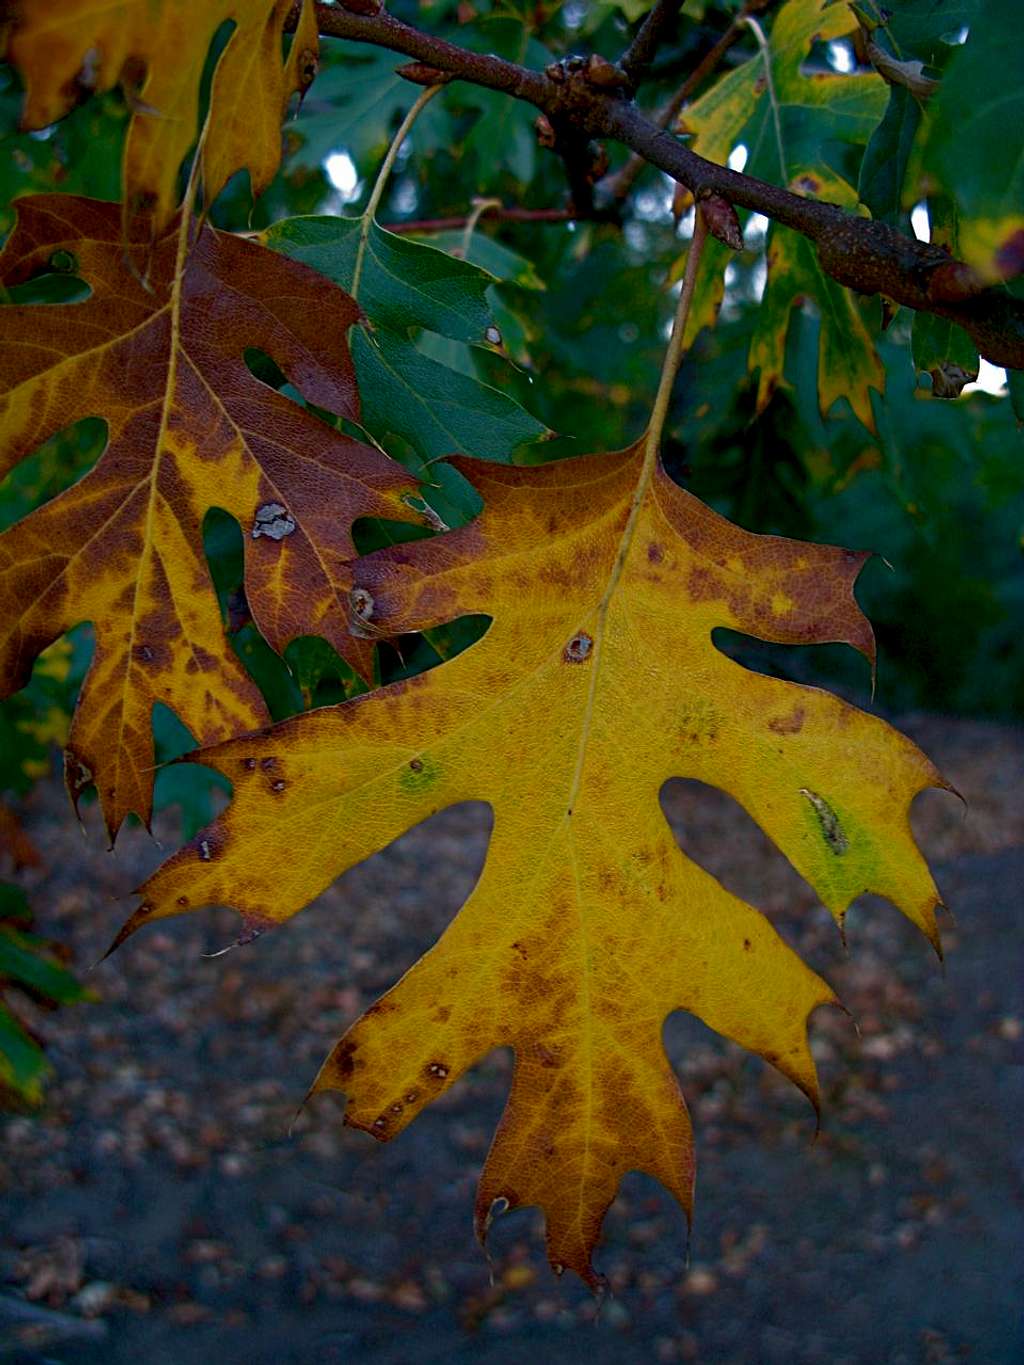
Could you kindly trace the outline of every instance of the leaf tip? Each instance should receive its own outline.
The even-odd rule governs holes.
[[[124,923],[107,949],[93,966],[93,970],[111,956],[143,924],[153,917],[154,908],[151,904],[143,902]]]

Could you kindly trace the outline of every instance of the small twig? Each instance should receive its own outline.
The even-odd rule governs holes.
[[[531,209],[500,206],[486,207],[477,215],[477,219],[491,219],[501,221],[546,224],[562,224],[576,220],[578,216],[573,208],[549,208]],[[475,218],[472,214],[429,219],[409,220],[382,225],[390,232],[397,234],[426,234],[463,229]]]
[[[654,116],[654,120],[660,128],[669,128],[674,122],[684,105],[707,78],[717,67],[724,56],[743,35],[745,16],[754,9],[763,10],[771,0],[748,0],[742,10],[689,74],[679,88]],[[628,195],[638,176],[647,163],[644,157],[634,152],[622,167],[597,188],[614,202],[622,202]]]
[[[653,443],[655,454],[660,446],[662,431],[668,411],[672,390],[684,354],[684,341],[702,255],[708,229],[703,209],[698,203],[694,221],[694,229],[687,256],[682,287],[674,319],[672,331],[663,363],[659,385],[648,430],[648,441]]]
[[[658,0],[653,9],[649,12],[628,48],[618,62],[634,89],[647,73],[659,48],[676,27],[682,0]]]
[[[597,177],[594,172],[596,150],[590,138],[571,122],[562,119],[553,122],[555,138],[553,149],[562,159],[569,186],[570,204],[575,213],[582,218],[592,218],[597,217],[594,200],[594,187]]]

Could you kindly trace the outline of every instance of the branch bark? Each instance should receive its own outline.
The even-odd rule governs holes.
[[[764,8],[767,0],[747,0],[740,13],[693,69],[670,99],[658,111],[654,119],[659,128],[669,128],[685,103],[743,34],[743,18],[753,7]],[[626,198],[640,173],[647,163],[644,157],[634,151],[620,170],[608,178],[602,187],[613,201],[621,201]]]
[[[900,304],[949,319],[964,328],[982,355],[995,364],[1024,370],[1024,304],[1000,289],[987,289],[953,303],[936,295],[929,285],[949,276],[952,260],[941,248],[909,238],[883,223],[853,215],[828,202],[809,199],[703,159],[616,92],[589,83],[584,69],[561,81],[492,55],[470,52],[442,38],[415,29],[383,11],[374,15],[355,14],[335,4],[317,3],[317,18],[321,34],[369,43],[409,56],[458,78],[523,99],[545,113],[553,124],[570,121],[583,137],[615,139],[689,188],[696,196],[701,192],[719,194],[734,205],[758,212],[814,241],[822,268],[841,283],[865,295],[881,294]],[[961,267],[962,276],[969,278],[969,267]]]

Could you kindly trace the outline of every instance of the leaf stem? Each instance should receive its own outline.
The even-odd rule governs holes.
[[[370,231],[385,188],[389,179],[397,154],[410,130],[424,108],[442,88],[441,83],[424,88],[407,113],[392,141],[378,175],[362,218],[359,238],[353,272],[350,293],[354,299],[358,299],[358,289],[361,278]]]
[[[685,333],[707,230],[702,209],[698,203],[695,213],[694,232],[687,259],[683,283],[673,322],[649,424],[644,437],[643,460],[616,555],[605,589],[593,615],[593,652],[588,693],[581,732],[576,765],[567,800],[567,818],[571,819],[582,780],[595,706],[604,644],[604,629],[610,604],[620,581],[630,552],[644,501],[656,468],[662,433],[673,386],[681,362]]]
[[[764,65],[766,84],[773,117],[775,134],[780,166],[781,181],[785,183],[787,176],[787,167],[782,134],[779,106],[774,82],[770,47],[763,29],[757,19],[748,13],[742,21],[753,31]]]
[[[673,327],[664,358],[658,387],[647,432],[645,450],[645,465],[656,457],[659,447],[673,387],[683,356],[685,334],[707,231],[707,225],[702,207],[698,202],[695,212],[693,236],[687,257],[682,287],[673,322]]]
[[[473,234],[483,213],[489,210],[500,209],[502,205],[500,200],[492,198],[480,198],[475,201],[471,212],[467,218],[460,245],[460,254],[463,259],[468,259]]]

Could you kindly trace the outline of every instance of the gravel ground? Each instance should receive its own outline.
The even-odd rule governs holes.
[[[771,915],[783,934],[835,985],[858,1024],[836,1010],[818,1013],[812,1030],[826,1098],[820,1137],[804,1099],[776,1074],[682,1015],[669,1020],[665,1037],[695,1117],[700,1159],[697,1211],[688,1258],[682,1215],[652,1180],[633,1174],[610,1212],[597,1261],[611,1288],[600,1307],[579,1284],[548,1272],[537,1211],[517,1211],[495,1225],[489,1267],[471,1238],[472,1191],[509,1083],[510,1056],[495,1053],[388,1147],[341,1126],[338,1099],[321,1096],[288,1128],[321,1059],[345,1026],[433,942],[471,887],[486,850],[489,814],[470,805],[441,814],[345,877],[289,927],[217,959],[201,956],[233,940],[237,920],[214,910],[145,930],[91,976],[101,1002],[38,1018],[57,1072],[43,1113],[0,1120],[0,1361],[279,1365],[289,1362],[649,1362],[1018,1362],[1024,1359],[1020,1293],[1022,1174],[1013,1146],[1023,1112],[1021,952],[1012,924],[1024,879],[1024,731],[980,723],[915,716],[900,722],[942,766],[970,804],[934,792],[919,799],[913,821],[957,922],[945,921],[946,971],[892,907],[866,901],[848,916],[849,953],[811,894],[735,804],[698,784],[670,783],[663,802],[686,850]],[[110,857],[95,826],[82,840],[55,784],[39,788],[23,816],[45,866],[23,874],[43,931],[68,943],[82,966],[98,958],[127,912],[120,895],[161,856],[144,833],[128,830]],[[174,846],[173,821],[157,832]]]

